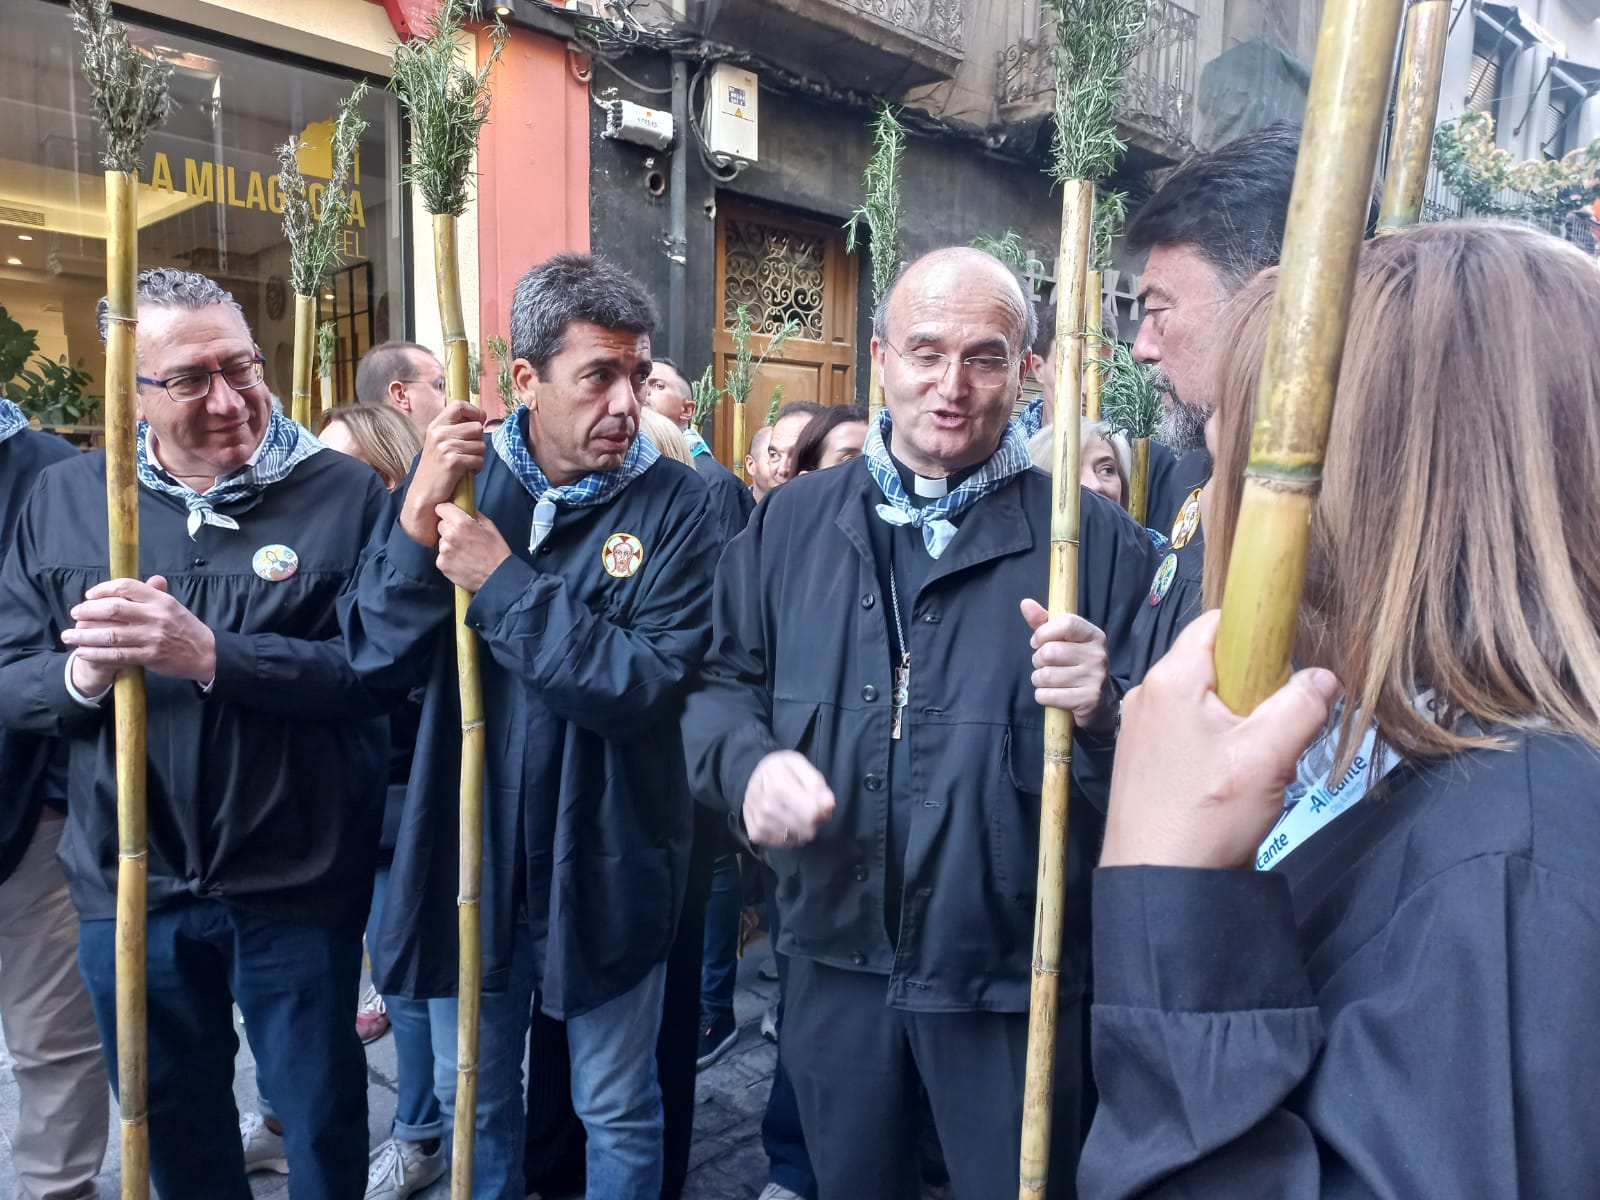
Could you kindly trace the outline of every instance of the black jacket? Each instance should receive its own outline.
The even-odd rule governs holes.
[[[191,682],[147,672],[149,899],[152,910],[192,897],[220,899],[267,916],[311,923],[361,922],[369,909],[387,736],[380,712],[388,700],[363,690],[345,658],[335,608],[384,500],[382,483],[371,469],[341,454],[317,453],[253,499],[218,508],[241,525],[237,531],[204,525],[191,540],[179,499],[140,488],[140,575],[165,575],[171,594],[216,633],[217,674],[209,695]],[[23,509],[11,552],[0,572],[0,723],[70,741],[69,818],[60,851],[74,900],[84,919],[112,917],[118,865],[112,700],[91,710],[66,691],[66,652],[58,637],[87,588],[108,578],[105,456],[96,451],[45,471]],[[251,563],[258,548],[289,545],[300,558],[295,574],[275,582],[258,577]]]
[[[755,500],[748,487],[738,476],[707,453],[694,458],[694,467],[710,491],[713,509],[719,519],[717,538],[719,547],[724,545],[742,531],[755,507]]]
[[[1412,1200],[1593,1195],[1600,1172],[1600,1142],[1593,1129],[1600,1057],[1600,754],[1567,736],[1512,734],[1512,750],[1468,753],[1430,768],[1397,770],[1387,787],[1336,818],[1268,872],[1124,868],[1099,870],[1096,881],[1094,1065],[1102,1096],[1078,1179],[1084,1197],[1254,1197]]]
[[[482,908],[484,988],[505,987],[515,923],[526,919],[534,933],[538,987],[545,1010],[557,1019],[583,1013],[624,992],[667,954],[684,894],[692,815],[679,731],[682,694],[708,644],[716,520],[704,486],[692,469],[662,457],[610,502],[562,510],[538,554],[528,553],[534,499],[492,450],[476,485],[477,503],[514,550],[474,597],[466,619],[484,641],[480,658],[487,732]],[[458,800],[461,739],[450,583],[436,569],[434,552],[411,539],[398,524],[401,491],[375,536],[343,616],[352,661],[369,680],[405,687],[425,679],[427,688],[377,947],[368,947],[380,991],[413,996],[453,995],[457,982]],[[602,565],[602,546],[615,533],[631,533],[643,547],[642,563],[631,577],[613,578]]]
[[[1140,606],[1131,631],[1126,685],[1131,688],[1142,682],[1149,669],[1169,650],[1179,634],[1202,610],[1203,543],[1198,535],[1184,547],[1160,556],[1144,601]],[[1171,581],[1162,588],[1167,556],[1173,560]]]
[[[1050,480],[1042,471],[1025,471],[968,510],[953,541],[929,570],[919,594],[901,596],[913,664],[913,703],[905,718],[915,796],[903,870],[885,860],[892,681],[888,607],[871,547],[878,493],[863,458],[792,480],[769,495],[718,565],[713,646],[686,715],[685,732],[694,789],[738,814],[750,775],[763,755],[785,747],[805,754],[826,775],[839,806],[811,846],[766,851],[779,879],[783,950],[843,968],[887,974],[889,1003],[915,1010],[1024,1012],[1028,1002],[1043,749],[1043,710],[1034,702],[1027,628],[1017,607],[1024,596],[1043,600],[1048,579]],[[1084,491],[1079,611],[1107,632],[1114,672],[1154,564],[1150,539],[1118,507]],[[1069,998],[1081,986],[1082,932],[1069,938],[1061,985]],[[900,876],[898,950],[885,931],[886,877]]]
[[[0,870],[1,883],[15,870],[32,838],[43,806],[66,809],[66,768],[65,745],[54,739],[0,727]],[[40,472],[48,465],[77,455],[74,446],[58,437],[25,430],[0,443],[0,556],[9,549],[21,509]]]
[[[1165,534],[1170,532],[1184,502],[1194,489],[1203,486],[1209,477],[1211,466],[1209,454],[1203,449],[1192,450],[1180,457],[1162,443],[1152,440],[1150,450],[1146,526]]]

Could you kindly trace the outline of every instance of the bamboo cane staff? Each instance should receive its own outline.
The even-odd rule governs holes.
[[[337,343],[336,328],[332,321],[320,323],[316,332],[316,342],[319,382],[319,414],[324,413],[337,403],[334,380]]]
[[[1102,371],[1101,347],[1102,343],[1102,308],[1103,274],[1098,268],[1091,268],[1087,275],[1085,326],[1087,332],[1089,351],[1085,368],[1085,392],[1083,415],[1091,420],[1098,421],[1101,417]]]
[[[885,103],[872,123],[874,149],[862,173],[863,202],[847,223],[847,252],[856,252],[859,227],[864,223],[870,232],[872,248],[872,277],[873,303],[876,308],[902,266],[904,251],[901,235],[900,168],[904,153],[905,133],[893,108]],[[884,405],[883,383],[874,359],[869,374],[869,418],[875,418]]]
[[[95,118],[103,136],[107,227],[106,460],[109,566],[112,578],[139,578],[139,491],[136,465],[137,173],[146,137],[164,120],[169,109],[169,67],[138,52],[129,43],[125,25],[111,19],[109,0],[75,0],[71,16],[82,41],[84,75],[91,89]],[[147,918],[146,699],[143,668],[127,666],[115,675],[113,710],[119,846],[115,938],[116,1041],[121,1153],[121,1190],[124,1200],[146,1200],[149,1194],[146,943]]]
[[[278,184],[284,207],[284,231],[290,246],[290,280],[295,293],[294,346],[291,414],[294,420],[309,429],[314,413],[312,389],[314,353],[318,344],[317,309],[323,285],[342,260],[343,235],[353,208],[348,186],[356,152],[368,122],[359,114],[368,86],[361,82],[339,106],[330,143],[330,177],[319,204],[313,203],[309,188],[297,165],[302,142],[295,136],[278,147]],[[326,407],[325,403],[316,404],[316,411]]]
[[[1057,265],[1057,324],[1053,360],[1057,401],[1052,460],[1052,516],[1048,611],[1052,617],[1075,610],[1078,594],[1080,420],[1072,419],[1079,392],[1095,180],[1109,175],[1123,146],[1114,131],[1113,116],[1128,64],[1140,46],[1145,16],[1145,0],[1045,0],[1055,22],[1058,43],[1053,176],[1063,186],[1061,235]],[[1047,1187],[1052,1119],[1060,952],[1064,902],[1072,728],[1071,714],[1053,708],[1045,710],[1045,745],[1036,910],[1020,1159],[1020,1197],[1042,1197]]]
[[[1129,481],[1128,511],[1139,524],[1146,524],[1147,514],[1150,440],[1158,423],[1160,412],[1159,392],[1144,365],[1135,361],[1128,347],[1119,343],[1114,346],[1106,376],[1103,398],[1103,417],[1112,430],[1128,437],[1132,450],[1132,468]]]
[[[1378,226],[1383,231],[1413,225],[1419,220],[1437,115],[1449,23],[1449,0],[1414,0],[1407,9],[1398,77],[1397,93]]]
[[[1328,0],[1321,26],[1265,353],[1248,468],[1228,571],[1216,657],[1219,696],[1236,712],[1247,713],[1282,683],[1288,671],[1304,576],[1311,513],[1320,481],[1359,251],[1370,200],[1370,173],[1351,165],[1375,163],[1403,0]]]
[[[490,27],[490,53],[476,72],[458,62],[457,36],[473,7],[461,0],[446,0],[423,37],[396,47],[390,83],[411,123],[412,141],[404,178],[419,192],[432,219],[435,272],[443,338],[448,403],[470,401],[469,356],[460,291],[456,224],[467,203],[468,177],[479,134],[489,115],[490,102],[489,76],[505,45],[506,31],[498,21]],[[483,850],[484,724],[478,641],[464,619],[473,594],[460,586],[455,589],[456,644],[462,729],[458,919],[459,956],[457,1100],[452,1152],[451,1194],[454,1200],[468,1200],[472,1189],[482,965],[480,913]],[[457,484],[452,501],[471,516],[476,514],[474,480],[467,476]]]
[[[1106,370],[1104,355],[1106,344],[1103,326],[1103,290],[1104,272],[1112,266],[1114,243],[1126,220],[1126,195],[1121,192],[1096,192],[1093,208],[1089,274],[1086,286],[1085,330],[1090,352],[1086,360],[1083,415],[1092,420],[1101,420],[1103,381]]]

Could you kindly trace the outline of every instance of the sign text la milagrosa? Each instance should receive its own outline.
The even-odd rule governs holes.
[[[223,163],[185,157],[183,161],[182,193],[203,200],[280,214],[284,207],[276,173],[253,170],[245,172]],[[158,152],[153,157],[147,186],[153,190],[176,194],[181,190],[177,186],[171,158],[165,153]],[[364,229],[366,225],[363,200],[359,189],[352,187],[350,226]],[[314,214],[319,214],[326,189],[325,182],[309,182],[307,192]]]

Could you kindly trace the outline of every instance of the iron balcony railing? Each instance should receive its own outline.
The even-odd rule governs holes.
[[[944,48],[958,57],[964,52],[963,0],[831,0],[836,6],[859,13]]]
[[[1182,153],[1193,149],[1195,94],[1198,77],[1197,50],[1198,14],[1170,0],[1149,0],[1145,44],[1130,66],[1118,112],[1119,118]],[[1014,110],[1055,92],[1058,45],[1053,25],[1045,23],[1034,37],[1021,40],[1000,53],[998,67],[1001,108]]]

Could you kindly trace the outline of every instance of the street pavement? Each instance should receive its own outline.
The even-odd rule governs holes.
[[[735,1008],[741,1031],[736,1046],[697,1079],[696,1133],[684,1200],[752,1200],[766,1183],[766,1164],[758,1129],[776,1059],[776,1047],[759,1036],[760,1015],[776,997],[776,985],[759,979],[757,967],[772,960],[764,942],[751,946],[740,966]],[[370,1141],[374,1146],[387,1137],[396,1102],[396,1070],[393,1036],[388,1034],[367,1046]],[[0,1036],[0,1200],[11,1200],[16,1194],[10,1139],[16,1127],[18,1098],[11,1057]],[[106,1159],[98,1183],[100,1200],[117,1200],[120,1194],[120,1156],[114,1104],[107,1113],[111,1131]],[[255,1109],[255,1063],[247,1042],[241,1038],[235,1078],[235,1098],[242,1112]],[[287,1176],[256,1174],[251,1177],[254,1198],[288,1198]],[[416,1195],[423,1200],[444,1200],[448,1195],[447,1178]]]

